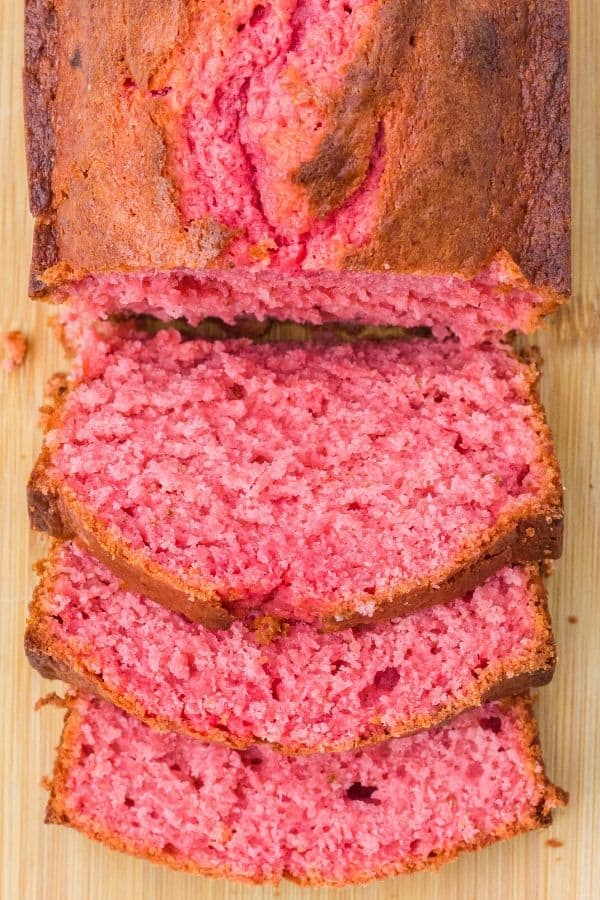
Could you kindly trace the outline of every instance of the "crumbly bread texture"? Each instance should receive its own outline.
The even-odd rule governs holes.
[[[22,331],[18,330],[14,330],[2,335],[1,343],[3,352],[2,355],[2,365],[5,371],[12,372],[20,368],[23,364],[27,355],[28,347],[28,341]]]
[[[46,821],[68,825],[107,845],[185,871],[263,883],[288,878],[304,884],[347,884],[438,866],[461,853],[550,823],[552,810],[567,803],[567,796],[546,780],[529,702],[523,698],[490,705],[463,715],[448,725],[361,751],[287,758],[265,747],[239,751],[173,734],[159,734],[117,708],[82,694],[71,698],[52,782]]]
[[[227,630],[213,632],[141,596],[121,589],[118,580],[106,567],[71,543],[56,547],[45,564],[41,580],[32,602],[25,641],[29,661],[46,677],[59,678],[110,701],[154,727],[226,743],[239,749],[263,741],[288,754],[347,750],[436,725],[469,708],[550,680],[554,671],[555,650],[542,582],[536,569],[506,568],[470,595],[387,623],[322,635],[308,625],[294,625],[279,631],[270,619],[258,618],[250,628],[238,621]]]
[[[416,608],[459,597],[507,564],[537,561],[559,554],[562,519],[560,478],[545,420],[536,396],[537,369],[501,343],[466,348],[454,341],[362,342],[352,345],[185,341],[171,328],[152,336],[118,326],[90,332],[76,361],[72,384],[49,419],[45,442],[29,486],[32,524],[60,538],[74,537],[135,590],[214,628],[259,614],[336,629],[406,614]]]
[[[76,296],[96,313],[151,312],[166,318],[218,316],[228,321],[245,316],[315,322],[336,320],[452,328],[466,340],[518,328],[528,331],[569,292],[568,9],[564,0],[351,0],[278,0],[267,5],[245,0],[200,5],[188,0],[149,4],[143,0],[114,0],[82,7],[73,0],[26,0],[25,90],[31,207],[36,220],[31,286],[33,295]]]

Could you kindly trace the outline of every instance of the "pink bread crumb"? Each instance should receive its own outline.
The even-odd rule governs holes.
[[[469,847],[475,847],[549,822],[552,809],[565,803],[565,797],[545,780],[532,718],[525,701],[491,705],[465,715],[446,726],[362,751],[286,758],[263,746],[241,752],[172,734],[158,733],[106,703],[82,697],[74,699],[60,750],[49,810],[49,821],[64,822],[111,845],[185,869],[261,881],[276,881],[285,876],[311,883],[359,881],[437,864]]]
[[[218,317],[231,324],[245,318],[291,320],[312,324],[347,322],[405,327],[430,326],[438,336],[448,335],[450,329],[466,343],[477,343],[490,333],[502,333],[512,329],[530,331],[544,307],[544,301],[530,290],[511,284],[511,274],[500,260],[471,280],[455,276],[424,276],[387,273],[321,271],[319,260],[307,258],[301,269],[265,267],[263,262],[236,269],[180,270],[167,273],[114,274],[90,277],[68,287],[68,297],[75,298],[78,314],[104,317],[111,314],[151,314],[166,320],[183,317],[193,325],[210,316]]]
[[[466,348],[454,342],[414,341],[331,346],[185,341],[172,329],[150,337],[108,329],[104,339],[94,333],[79,356],[77,382],[61,407],[60,424],[48,432],[49,476],[57,479],[129,548],[194,587],[208,585],[241,615],[247,610],[314,623],[347,602],[368,619],[376,609],[375,595],[431,577],[475,545],[499,522],[543,505],[557,482],[547,431],[531,390],[537,373],[499,343]]]
[[[88,678],[90,686],[151,722],[199,736],[209,736],[242,746],[257,740],[275,744],[292,753],[342,749],[415,730],[480,703],[486,691],[501,688],[503,679],[552,671],[554,649],[539,582],[531,569],[507,568],[466,597],[375,626],[321,635],[308,625],[292,625],[266,643],[263,634],[237,620],[228,630],[213,632],[137,594],[124,591],[111,571],[69,542],[50,559],[44,579],[32,605],[27,644],[33,664],[50,656],[51,667]]]

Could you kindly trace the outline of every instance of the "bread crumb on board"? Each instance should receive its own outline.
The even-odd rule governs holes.
[[[28,341],[24,334],[19,330],[6,332],[2,337],[3,355],[3,368],[9,373],[21,367],[25,360],[28,348]]]

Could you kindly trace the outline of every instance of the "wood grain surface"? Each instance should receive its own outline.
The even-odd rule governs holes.
[[[549,775],[572,793],[569,809],[556,815],[552,830],[528,835],[460,860],[440,871],[341,891],[325,890],[307,892],[347,900],[575,900],[600,898],[600,162],[600,0],[572,0],[573,229],[574,295],[572,305],[535,337],[545,358],[542,392],[554,431],[566,487],[566,549],[550,583],[551,602],[561,661],[553,684],[541,692],[538,708]],[[19,327],[31,344],[25,366],[11,374],[0,373],[1,516],[0,647],[0,744],[2,816],[0,890],[1,900],[266,900],[274,896],[295,900],[307,891],[290,885],[263,889],[175,874],[107,850],[69,830],[42,825],[45,797],[39,781],[49,770],[62,716],[54,710],[33,711],[34,702],[53,686],[28,669],[22,650],[22,634],[28,600],[34,582],[33,563],[43,550],[43,540],[28,532],[24,486],[41,437],[35,425],[45,379],[64,364],[47,324],[49,309],[26,298],[31,226],[27,209],[21,112],[22,0],[1,0],[0,103],[1,205],[0,234],[1,274],[0,332]]]

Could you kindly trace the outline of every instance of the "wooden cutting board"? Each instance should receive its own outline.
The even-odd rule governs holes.
[[[437,874],[428,873],[342,891],[320,890],[318,896],[355,900],[578,900],[600,898],[600,109],[600,0],[572,0],[574,300],[569,311],[559,315],[536,339],[545,357],[542,392],[554,431],[566,487],[566,550],[550,583],[551,603],[561,661],[553,684],[542,691],[538,705],[545,756],[551,777],[571,791],[571,807],[557,815],[553,827],[464,858]],[[173,873],[109,851],[68,830],[43,825],[45,794],[38,782],[49,771],[62,717],[55,710],[33,711],[34,702],[53,686],[28,669],[22,650],[22,634],[28,600],[35,579],[31,567],[43,550],[43,540],[29,533],[26,516],[25,483],[40,440],[35,421],[45,378],[63,365],[55,339],[47,326],[49,310],[26,299],[31,227],[27,210],[20,91],[22,28],[21,0],[1,0],[0,174],[2,195],[0,229],[1,281],[0,332],[19,327],[28,337],[30,347],[25,366],[10,375],[0,374],[1,517],[0,648],[2,715],[0,722],[2,826],[1,900],[255,900],[274,897],[295,900],[307,892],[287,884],[277,891],[206,880]]]

